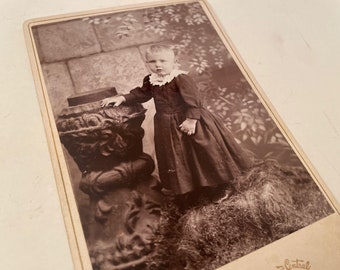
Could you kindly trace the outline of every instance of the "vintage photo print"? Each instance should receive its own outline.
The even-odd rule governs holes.
[[[62,206],[76,268],[97,270],[134,269],[210,270],[219,268],[307,227],[335,213],[335,208],[305,159],[294,144],[231,44],[219,27],[205,1],[173,1],[166,3],[93,12],[30,21],[27,25],[27,38],[40,101],[51,149]],[[291,258],[293,263],[310,266],[309,258]]]

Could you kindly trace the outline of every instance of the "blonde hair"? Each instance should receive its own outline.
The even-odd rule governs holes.
[[[145,56],[146,60],[150,54],[158,52],[167,52],[172,53],[175,58],[176,56],[175,52],[172,46],[167,44],[155,44],[150,46],[146,49]]]

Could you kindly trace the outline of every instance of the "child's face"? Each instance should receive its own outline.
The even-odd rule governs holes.
[[[147,64],[152,72],[157,74],[161,76],[169,75],[174,68],[175,62],[175,57],[172,51],[159,51],[157,52],[153,52],[146,55]]]

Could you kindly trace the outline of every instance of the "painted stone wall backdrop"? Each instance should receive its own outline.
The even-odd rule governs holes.
[[[139,10],[126,13],[119,13],[91,18],[85,18],[38,26],[33,30],[37,44],[40,61],[44,67],[44,75],[55,117],[59,113],[61,108],[65,105],[68,96],[86,91],[115,86],[119,93],[125,93],[132,88],[140,85],[144,76],[148,73],[139,46],[162,41],[167,37],[160,32],[154,31],[145,31],[145,11]]]
[[[54,62],[72,58],[85,56],[87,55],[101,52],[101,48],[92,25],[79,20],[73,20],[62,23],[58,23],[41,26],[37,28],[37,32],[40,43],[41,54],[40,59],[44,62]]]
[[[146,16],[145,11],[133,11],[129,12],[119,13],[113,15],[96,17],[95,19],[85,18],[84,21],[88,21],[89,23],[93,23],[98,39],[102,47],[103,51],[111,51],[123,48],[136,46],[138,44],[144,44],[153,43],[161,41],[165,39],[165,35],[158,34],[153,31],[145,31],[145,24]]]
[[[56,118],[63,108],[67,107],[67,98],[74,94],[74,88],[71,76],[68,69],[66,62],[56,62],[54,63],[46,63],[42,64],[42,68],[43,74],[51,102],[53,113]]]
[[[68,63],[69,70],[75,87],[75,92],[79,93],[96,89],[115,86],[119,93],[125,93],[137,86],[141,85],[144,77],[148,72],[142,59],[138,48],[130,48],[104,53],[97,54],[85,57],[69,60]]]

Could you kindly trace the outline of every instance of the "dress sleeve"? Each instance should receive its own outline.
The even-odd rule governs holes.
[[[182,74],[178,76],[177,75],[176,79],[179,90],[182,97],[184,101],[188,106],[186,113],[186,117],[188,118],[195,119],[200,119],[201,115],[202,102],[200,96],[199,91],[195,83],[188,75]]]
[[[146,102],[152,98],[152,92],[150,88],[149,76],[148,76],[143,79],[143,84],[141,87],[137,87],[131,90],[129,94],[123,95],[126,100],[126,103],[130,103],[135,102],[142,103]]]

